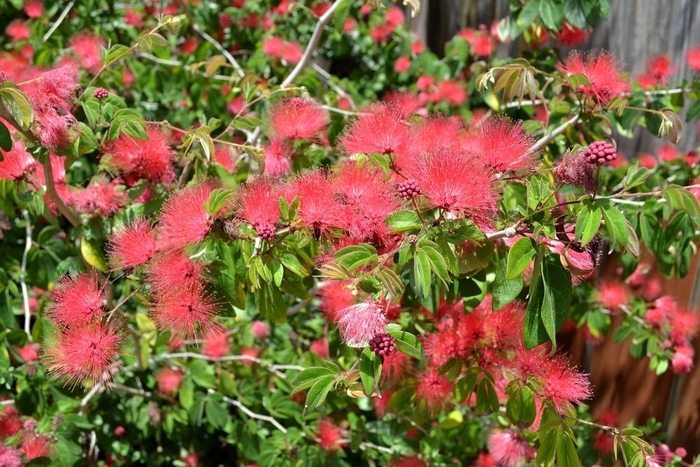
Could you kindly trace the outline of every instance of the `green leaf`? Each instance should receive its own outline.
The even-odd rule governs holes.
[[[325,402],[326,397],[335,384],[335,376],[326,376],[318,379],[310,388],[305,401],[305,414],[313,410]]]
[[[506,404],[506,414],[513,423],[521,427],[525,427],[532,424],[536,415],[536,408],[532,391],[528,386],[512,385],[507,391],[509,397]]]
[[[586,16],[580,4],[582,0],[568,0],[564,2],[564,16],[567,22],[571,25],[581,29],[586,29],[588,26]]]
[[[450,280],[446,261],[438,250],[438,247],[435,243],[426,241],[427,242],[419,242],[418,246],[423,253],[428,257],[431,266],[431,270],[441,279],[446,282]]]
[[[491,413],[499,410],[499,403],[496,391],[492,381],[487,378],[483,378],[477,385],[476,410],[481,413]]]
[[[700,204],[697,198],[685,188],[675,184],[671,184],[663,189],[662,196],[667,199],[672,208],[676,210],[681,210],[696,218],[700,216]]]
[[[295,378],[292,383],[293,389],[290,395],[293,395],[314,385],[321,378],[329,376],[334,376],[334,372],[332,369],[325,367],[310,367],[301,371]]]
[[[447,430],[458,427],[460,425],[464,422],[464,417],[462,413],[458,410],[454,410],[448,414],[447,414],[446,418],[441,421],[438,425],[438,428],[445,430]]]
[[[507,260],[506,275],[505,274],[506,279],[511,280],[521,276],[522,274],[536,256],[536,250],[534,242],[530,237],[524,237],[515,242],[509,251]]]
[[[414,267],[413,269],[415,285],[415,291],[418,296],[425,298],[429,297],[432,279],[431,272],[431,263],[427,254],[422,250],[417,250],[414,257]]]
[[[524,5],[517,18],[515,22],[517,27],[516,32],[516,37],[529,28],[539,15],[539,0],[531,0]]]
[[[255,291],[255,299],[259,312],[264,318],[269,319],[277,323],[281,323],[286,322],[287,302],[285,298],[276,286],[266,282],[262,282],[258,290]]]
[[[216,429],[220,429],[224,428],[229,418],[227,407],[220,402],[213,399],[208,399],[205,405],[204,410],[207,421]]]
[[[349,271],[352,271],[377,260],[377,252],[375,248],[367,244],[362,244],[358,245],[353,245],[343,248],[334,255],[338,264],[344,267]]]
[[[208,200],[205,204],[205,210],[210,216],[215,217],[228,203],[235,193],[231,190],[223,189],[214,189],[210,195]]]
[[[371,396],[374,392],[376,384],[381,375],[382,363],[381,358],[367,347],[366,347],[361,355],[359,367],[361,381],[366,395]]]
[[[555,31],[560,31],[564,17],[563,6],[562,2],[555,0],[540,0],[540,17],[544,25],[550,30]]]
[[[526,313],[524,331],[524,342],[527,348],[533,348],[549,340],[556,348],[556,333],[561,329],[568,314],[572,293],[571,275],[561,264],[557,256],[553,255],[543,259],[536,266],[531,283],[530,297]]]
[[[556,453],[557,464],[561,467],[578,467],[580,464],[576,448],[572,439],[567,433],[562,433],[558,438]]]
[[[403,353],[419,360],[423,359],[422,345],[416,336],[406,331],[394,328],[390,325],[386,327],[386,332],[394,338],[397,349]]]
[[[556,453],[558,436],[557,435],[557,430],[551,429],[545,431],[539,430],[538,435],[540,440],[540,444],[535,461],[537,465],[550,465],[553,463]]]
[[[629,236],[628,232],[627,223],[628,222],[622,213],[614,206],[610,203],[606,202],[604,203],[600,203],[602,210],[606,231],[611,243],[611,250],[623,248],[627,245]]]
[[[603,214],[597,205],[592,204],[588,199],[582,203],[581,208],[576,221],[575,234],[575,238],[580,241],[582,246],[588,244],[598,231],[603,218]]]
[[[106,66],[117,60],[132,53],[128,46],[121,44],[116,44],[106,51],[104,62]]]
[[[10,133],[8,129],[4,124],[5,123],[0,122],[0,149],[7,152],[13,148],[13,142]],[[4,156],[0,152],[0,161],[2,161]]]
[[[397,298],[401,297],[404,291],[404,287],[403,283],[398,275],[391,269],[387,267],[382,266],[378,272],[377,276],[381,282],[385,289],[390,294],[392,298]]]
[[[648,169],[644,167],[639,167],[638,161],[635,161],[628,170],[626,175],[624,179],[624,184],[625,190],[629,190],[644,183],[644,182],[650,173]]]
[[[27,97],[18,89],[11,87],[0,87],[0,101],[10,114],[20,126],[23,131],[28,131],[34,120],[34,110]]]
[[[414,230],[419,230],[423,225],[423,223],[416,212],[412,210],[402,210],[390,214],[387,218],[386,221],[387,226],[391,228],[395,232],[402,232]]]
[[[513,279],[506,279],[507,257],[499,257],[495,264],[495,277],[493,283],[493,307],[494,311],[498,310],[510,303],[519,295],[522,290],[524,282],[521,274]]]
[[[194,384],[193,380],[189,377],[185,377],[182,382],[179,388],[178,393],[178,398],[180,403],[184,409],[189,410],[192,406],[194,399]]]

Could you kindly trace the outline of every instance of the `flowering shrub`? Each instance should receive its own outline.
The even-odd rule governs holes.
[[[561,349],[559,333],[569,322],[585,330],[593,341],[628,339],[634,357],[648,356],[652,372],[684,374],[692,370],[698,318],[646,275],[655,266],[668,278],[686,276],[695,251],[700,214],[697,155],[666,148],[659,155],[627,159],[616,151],[612,130],[626,137],[637,124],[675,144],[682,131],[678,93],[666,89],[673,67],[669,56],[650,61],[648,74],[632,83],[611,53],[572,53],[559,61],[548,44],[576,45],[586,41],[589,27],[607,14],[607,1],[585,0],[565,7],[545,0],[526,1],[495,27],[463,31],[448,42],[441,60],[405,28],[404,10],[390,3],[337,0],[333,2],[147,2],[137,5],[29,0],[0,2],[7,40],[0,55],[0,270],[2,341],[0,464],[197,465],[503,465],[679,464],[687,452],[660,444],[657,425],[621,426],[614,412],[594,419],[585,406],[597,389]],[[507,60],[493,58],[498,42],[519,38],[538,52]],[[679,90],[692,99],[687,118],[700,116],[700,79]],[[600,274],[603,259],[618,262],[614,281]],[[686,57],[697,70],[697,49]]]

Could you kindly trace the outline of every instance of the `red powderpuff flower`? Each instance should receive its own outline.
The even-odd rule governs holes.
[[[264,321],[254,320],[251,325],[251,333],[255,338],[263,340],[270,336],[270,328],[268,324]]]
[[[215,150],[214,157],[215,162],[221,165],[225,168],[230,172],[234,172],[236,167],[236,158],[234,153],[229,147],[223,146],[217,146]]]
[[[359,153],[370,154],[374,153],[385,154],[394,154],[405,151],[411,140],[411,129],[404,120],[401,110],[398,106],[387,104],[374,104],[361,113],[341,138],[341,146],[350,155]]]
[[[170,147],[170,139],[168,134],[156,127],[148,127],[146,131],[149,139],[143,140],[138,140],[124,133],[105,147],[107,165],[112,166],[122,173],[127,184],[133,185],[142,180],[146,180],[156,183],[169,184],[176,180],[173,165],[175,153]]]
[[[35,115],[36,119],[33,131],[43,146],[51,150],[69,147],[74,135],[70,132],[75,126],[77,121],[73,115],[67,114],[62,114],[51,108],[44,108],[37,111]]]
[[[100,53],[105,43],[104,39],[90,32],[84,31],[75,35],[70,39],[70,43],[74,50],[78,58],[81,67],[94,74],[98,73],[102,65],[102,60]]]
[[[694,46],[689,49],[686,58],[687,63],[690,68],[696,72],[700,71],[700,46]]]
[[[425,153],[418,159],[415,169],[411,171],[422,193],[433,207],[452,212],[457,211],[468,211],[472,213],[492,208],[494,204],[494,196],[490,181],[490,173],[483,168],[476,158],[455,149],[442,147]]]
[[[391,25],[395,27],[400,25],[404,23],[405,17],[403,13],[400,8],[394,5],[390,5],[387,11],[385,18],[386,22]]]
[[[144,264],[151,260],[155,255],[156,251],[156,242],[154,229],[146,219],[138,216],[128,227],[124,227],[113,232],[109,239],[108,251],[110,263],[115,269],[125,269],[130,268]]]
[[[622,306],[628,304],[630,297],[630,291],[624,283],[617,281],[611,281],[609,282],[603,282],[601,285],[596,298],[598,303],[608,310],[615,312],[616,311],[620,311]]]
[[[53,445],[51,438],[45,435],[33,432],[27,432],[22,437],[20,445],[20,449],[24,455],[26,461],[30,461],[34,459],[51,456]]]
[[[64,330],[57,335],[54,342],[47,345],[46,352],[44,356],[49,372],[70,387],[74,387],[81,382],[87,379],[94,383],[109,381],[112,377],[110,366],[118,352],[122,337],[116,331],[101,323],[92,323],[81,326],[77,326]]]
[[[330,359],[330,354],[329,345],[327,339],[325,337],[314,340],[310,345],[309,350],[315,353],[319,358],[324,359]]]
[[[314,234],[317,238],[328,233],[333,228],[342,228],[344,224],[344,206],[338,203],[329,193],[333,193],[334,188],[325,171],[321,169],[306,172],[289,184],[285,189],[283,194],[289,204],[297,195],[301,199],[297,217],[300,226],[312,229]]]
[[[298,63],[303,55],[303,50],[299,44],[295,42],[288,42],[276,37],[271,37],[263,41],[262,49],[264,53],[276,58],[281,59],[291,64],[295,64]]]
[[[202,348],[202,354],[212,358],[219,358],[224,356],[231,351],[230,350],[229,336],[225,329],[219,328],[212,328],[203,336],[204,342]]]
[[[177,368],[163,367],[155,373],[156,384],[159,392],[167,396],[174,396],[181,384],[183,379],[183,372]]]
[[[685,344],[697,334],[699,322],[698,316],[696,312],[689,310],[680,310],[672,316],[670,322],[671,326],[670,337],[674,344],[679,345]]]
[[[75,93],[80,87],[78,80],[78,69],[73,65],[66,65],[43,73],[37,78],[24,85],[22,89],[34,104],[35,110],[40,111],[44,108],[53,108],[61,110],[64,113],[69,113],[71,109],[71,101],[75,97]]]
[[[672,66],[671,59],[668,55],[660,54],[647,60],[647,70],[650,76],[653,77],[656,82],[662,85],[666,85],[667,78],[676,73],[677,67]]]
[[[22,423],[19,414],[14,405],[8,405],[0,410],[0,440],[3,440],[12,436],[19,432],[22,427]]]
[[[340,311],[351,306],[356,303],[357,298],[348,287],[349,282],[345,281],[326,281],[320,286],[317,293],[321,300],[318,308],[324,313],[329,321],[335,321]]]
[[[44,11],[43,4],[43,0],[26,0],[23,6],[23,9],[26,15],[30,18],[38,18],[42,15]]]
[[[428,412],[433,413],[442,409],[448,404],[452,396],[453,384],[449,381],[445,375],[440,374],[437,368],[433,367],[429,367],[416,375],[416,399],[425,407]]]
[[[103,289],[99,285],[96,275],[83,273],[75,278],[65,277],[57,282],[52,292],[52,301],[46,309],[47,314],[57,323],[62,326],[79,327],[102,319],[104,311],[103,307],[106,301],[106,296]]]
[[[401,56],[396,61],[394,65],[394,69],[397,73],[401,73],[405,72],[409,70],[411,66],[411,60],[409,57]]]
[[[506,118],[494,117],[482,121],[473,136],[467,139],[463,145],[464,149],[477,155],[484,163],[488,167],[497,172],[527,168],[532,167],[536,153],[530,152],[530,147],[535,143],[534,138],[527,133],[520,122],[514,123]]]
[[[422,460],[415,456],[410,457],[403,457],[399,459],[392,461],[391,467],[427,467],[427,464]]]
[[[111,216],[129,203],[128,195],[124,192],[124,188],[117,179],[111,181],[102,176],[96,176],[87,188],[75,191],[71,195],[67,201],[80,213],[95,217],[106,216]]]
[[[265,161],[264,175],[275,177],[280,177],[288,174],[291,170],[291,164],[290,160],[292,153],[292,148],[288,141],[280,139],[272,139],[269,144],[263,147],[263,154]]]
[[[593,55],[589,55],[584,58],[579,52],[574,51],[569,56],[559,67],[560,71],[564,72],[570,75],[579,73],[584,75],[589,81],[591,85],[581,85],[577,91],[599,103],[607,104],[615,97],[629,91],[630,87],[628,81],[621,76],[620,66],[614,56],[607,52],[603,52]]]
[[[280,138],[295,139],[310,139],[316,137],[323,128],[328,124],[329,120],[327,112],[313,100],[299,97],[279,100],[272,107],[269,112],[269,118],[272,133]]]
[[[462,340],[459,335],[455,326],[450,325],[442,328],[436,333],[427,334],[424,338],[423,343],[426,355],[429,359],[431,364],[437,367],[441,367],[454,358],[462,357]]]
[[[276,231],[276,224],[280,216],[279,201],[281,193],[279,189],[271,180],[264,178],[259,178],[254,181],[246,185],[240,192],[239,198],[240,206],[238,210],[238,216],[251,224],[256,230],[259,236],[265,240],[269,241],[274,238]]]
[[[11,38],[13,42],[29,39],[30,35],[30,29],[28,25],[24,20],[16,19],[8,24],[5,31],[6,35]]]
[[[437,90],[436,92],[439,100],[445,101],[452,105],[460,105],[467,101],[467,94],[465,89],[456,81],[448,80],[438,83]]]
[[[22,454],[20,450],[13,448],[9,446],[0,446],[0,465],[7,467],[21,467],[23,463],[21,458]]]
[[[347,440],[345,440],[345,430],[336,425],[332,419],[325,417],[319,421],[316,437],[320,447],[326,451],[335,451],[343,449],[347,444]]]
[[[398,114],[403,118],[407,118],[414,114],[427,115],[427,110],[423,107],[426,101],[422,95],[417,95],[409,91],[401,91],[391,90],[383,96],[382,100],[385,105],[390,105],[395,107]]]
[[[40,344],[32,343],[28,343],[23,347],[15,347],[15,351],[19,354],[23,361],[26,363],[38,360],[39,356]]]
[[[402,380],[406,375],[411,363],[411,358],[402,352],[398,351],[383,358],[382,366],[381,381],[387,384],[395,384]]]
[[[213,325],[213,318],[219,308],[213,297],[205,294],[204,288],[200,285],[178,290],[174,290],[165,296],[160,298],[151,308],[151,312],[158,327],[164,331],[170,330],[176,337],[195,337],[203,331],[208,331]]]
[[[590,35],[589,31],[572,26],[565,22],[562,24],[562,30],[556,34],[559,42],[562,46],[578,46],[587,42]]]
[[[215,188],[214,184],[209,182],[202,182],[178,191],[167,200],[160,216],[160,229],[158,237],[158,246],[163,249],[179,249],[191,244],[203,240],[209,232],[214,221],[219,213],[213,216],[208,213],[205,207],[211,194]]]
[[[174,291],[195,288],[202,284],[204,267],[202,263],[192,261],[184,252],[173,250],[158,256],[148,265],[147,272],[147,280],[151,286],[153,295],[158,296],[170,293]]]
[[[538,375],[542,377],[543,381],[543,386],[539,396],[549,399],[557,412],[563,414],[567,412],[571,403],[579,403],[590,398],[592,394],[590,383],[586,375],[578,372],[571,368],[569,363],[566,358],[560,355],[556,355],[547,359],[543,367],[540,368]]]
[[[527,464],[530,460],[534,458],[536,451],[527,441],[515,432],[508,430],[494,430],[489,434],[488,443],[489,451],[501,467],[516,467]]]
[[[675,374],[682,374],[690,372],[693,366],[694,349],[688,345],[684,345],[676,348],[671,360],[672,370]]]
[[[359,348],[367,346],[369,342],[375,335],[383,332],[387,322],[386,318],[381,307],[369,301],[348,307],[338,312],[336,321],[343,341],[347,346]]]
[[[38,163],[34,159],[30,153],[26,151],[24,144],[20,141],[15,141],[11,150],[6,152],[0,149],[0,153],[2,154],[4,159],[0,163],[0,179],[5,180],[16,181],[24,179],[38,167]]]

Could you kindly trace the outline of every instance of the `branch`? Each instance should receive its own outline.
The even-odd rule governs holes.
[[[254,412],[249,409],[245,406],[239,401],[225,396],[223,396],[223,400],[228,403],[238,408],[247,415],[251,418],[271,423],[272,425],[280,431],[285,434],[287,433],[287,429],[271,416],[263,415]],[[207,391],[211,394],[216,393],[212,388]]]
[[[245,355],[232,355],[220,357],[210,357],[205,355],[192,352],[179,352],[177,353],[167,353],[154,356],[154,360],[178,358],[193,358],[216,362],[229,361],[247,361],[257,363],[269,370],[270,372],[283,379],[286,379],[286,375],[279,370],[294,370],[301,371],[305,369],[304,367],[293,365],[277,365],[268,363],[256,357]]]
[[[60,15],[57,19],[52,25],[51,27],[42,38],[42,42],[46,42],[60,25],[63,21],[72,8],[76,0],[71,0],[66,6]]]
[[[231,76],[219,74],[210,75],[197,69],[193,69],[193,67],[180,61],[169,59],[163,59],[148,53],[139,50],[135,50],[134,55],[140,58],[144,58],[158,64],[176,67],[181,67],[185,70],[191,72],[196,75],[210,79],[213,79],[223,81],[231,81]]]
[[[192,25],[194,30],[208,42],[212,44],[229,62],[232,66],[241,79],[245,76],[245,73],[236,60],[219,42],[200,27],[197,23],[193,22]]]
[[[24,315],[25,320],[24,325],[24,330],[28,337],[30,343],[32,341],[32,337],[30,329],[30,323],[31,315],[30,311],[28,291],[26,283],[26,275],[27,257],[32,245],[32,230],[31,221],[27,210],[23,208],[22,213],[25,223],[25,246],[21,262],[20,279],[20,283],[23,301]]]
[[[519,223],[514,224],[516,225],[511,226],[499,231],[486,234],[486,240],[491,241],[502,238],[511,238],[517,235],[517,228]]]
[[[47,154],[43,166],[46,184],[46,193],[54,203],[61,214],[75,227],[79,226],[81,222],[77,216],[64,202],[60,197],[56,190],[53,175],[50,155]]]
[[[553,130],[550,134],[546,135],[539,140],[528,150],[526,154],[533,154],[537,152],[550,142],[555,138],[564,132],[570,126],[576,123],[579,119],[579,115],[577,113],[575,116],[568,120],[558,127]]]
[[[5,406],[14,405],[15,403],[15,401],[13,400],[3,400],[5,401],[0,401],[0,406]]]
[[[90,391],[84,396],[80,403],[80,408],[77,415],[82,415],[86,406],[87,406],[90,401],[100,390],[104,388],[102,383],[99,382],[94,384]]]

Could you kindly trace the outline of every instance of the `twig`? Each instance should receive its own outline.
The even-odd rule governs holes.
[[[15,401],[13,400],[3,400],[5,401],[0,401],[0,406],[5,406],[14,405],[15,403]]]
[[[322,105],[321,107],[326,110],[343,115],[350,116],[355,116],[359,114],[359,112],[343,110],[338,108],[326,105]]]
[[[79,226],[81,222],[77,216],[64,202],[60,197],[56,190],[53,175],[50,155],[47,155],[43,165],[46,184],[46,193],[54,203],[61,214],[75,227]]]
[[[31,316],[30,312],[28,291],[26,283],[26,277],[27,257],[32,245],[32,230],[31,221],[27,210],[23,208],[22,213],[25,223],[25,246],[21,261],[20,278],[20,282],[23,301],[24,315],[24,329],[30,342],[32,342],[32,337],[30,329],[30,324]]]
[[[373,443],[367,442],[361,442],[358,447],[362,450],[373,449],[377,451],[386,453],[391,454],[393,454],[393,450],[390,448],[382,446],[377,445]],[[350,440],[342,440],[338,442],[346,441],[349,445]]]
[[[332,82],[332,75],[318,64],[314,63],[311,66],[325,81],[327,85],[333,89],[337,94],[348,99],[352,107],[354,108],[355,104],[351,96],[336,84]]]
[[[486,239],[489,241],[502,238],[513,238],[517,233],[518,222],[514,225],[499,231],[491,233],[486,234]]]
[[[236,60],[219,42],[200,27],[197,23],[193,22],[193,29],[208,42],[212,44],[228,61],[232,66],[241,79],[245,76],[245,73]]]
[[[238,400],[223,396],[223,400],[228,403],[238,408],[247,415],[251,418],[271,423],[272,425],[280,431],[285,434],[287,433],[287,429],[271,416],[263,415],[254,412],[249,409]],[[212,389],[207,390],[211,394],[216,392]]]
[[[536,142],[527,152],[527,154],[533,154],[537,152],[555,138],[564,132],[570,126],[576,123],[579,119],[579,115],[577,113],[575,116],[568,120],[558,127],[553,130],[550,134],[546,135]]]
[[[256,357],[245,355],[232,355],[220,357],[210,357],[205,355],[192,352],[180,352],[176,353],[167,353],[154,356],[154,360],[180,358],[193,358],[216,362],[227,361],[247,361],[257,363],[263,366],[272,373],[281,378],[286,380],[286,375],[278,370],[296,370],[301,371],[305,369],[305,367],[293,365],[277,365],[268,363]]]
[[[143,390],[115,383],[110,386],[115,390],[119,390],[128,394],[142,397],[149,398],[153,395],[150,392]]]
[[[151,54],[137,50],[133,53],[137,57],[144,58],[155,63],[168,66],[178,67],[182,67],[183,69],[199,76],[222,81],[231,81],[231,76],[219,74],[208,75],[208,74],[182,62],[175,60],[160,58]]]
[[[77,415],[82,415],[86,406],[87,406],[90,401],[100,390],[104,388],[103,384],[97,381],[91,389],[83,398],[80,403],[80,408]]]
[[[46,42],[60,25],[68,14],[74,5],[75,0],[71,0],[66,6],[59,16],[46,33],[42,38],[42,42]]]

